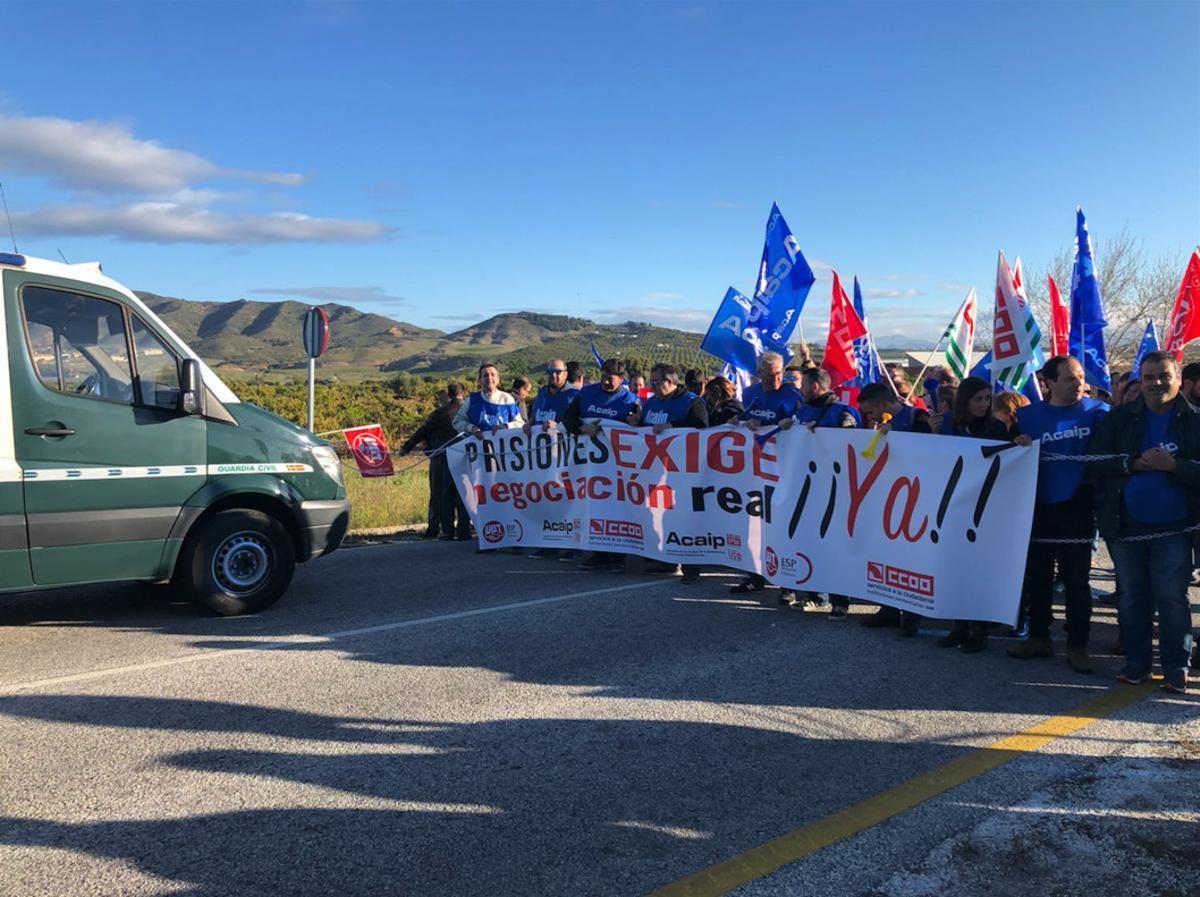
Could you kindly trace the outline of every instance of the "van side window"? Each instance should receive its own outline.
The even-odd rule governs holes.
[[[171,410],[179,408],[181,384],[178,357],[139,317],[131,314],[131,329],[133,333],[140,404]]]
[[[45,287],[31,285],[24,288],[21,293],[30,353],[38,376],[46,387],[60,392],[130,404],[133,398],[131,369],[121,306],[114,302]]]

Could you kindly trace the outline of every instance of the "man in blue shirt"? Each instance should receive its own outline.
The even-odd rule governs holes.
[[[1078,361],[1068,355],[1049,358],[1042,370],[1047,389],[1047,400],[1017,409],[1017,425],[1021,432],[1040,443],[1041,456],[1025,582],[1029,603],[1029,638],[1008,648],[1008,655],[1023,659],[1054,656],[1050,633],[1056,562],[1065,590],[1068,663],[1075,672],[1090,673],[1093,668],[1087,651],[1092,605],[1090,574],[1095,522],[1092,483],[1084,481],[1084,463],[1079,460],[1052,460],[1047,455],[1082,456],[1098,423],[1109,412],[1109,405],[1087,397],[1083,370]]]
[[[812,430],[819,428],[857,428],[861,422],[858,412],[838,400],[836,394],[830,391],[831,379],[827,370],[815,367],[803,370],[801,382],[801,392],[804,402],[796,411],[796,421]],[[843,621],[848,617],[849,598],[842,595],[830,594],[829,621]],[[820,606],[820,599],[811,591],[803,602],[807,608]]]
[[[782,355],[773,351],[767,351],[758,356],[757,371],[759,381],[744,389],[742,398],[744,409],[738,421],[752,431],[762,428],[778,427],[783,430],[789,429],[794,423],[794,415],[803,402],[798,389],[784,382],[784,361]],[[743,581],[729,589],[732,593],[741,594],[759,591],[766,587],[766,580],[761,574],[750,573]],[[795,602],[795,593],[790,590],[782,590],[778,602],[787,606]]]
[[[673,365],[661,363],[652,367],[650,383],[652,394],[642,405],[640,425],[651,427],[655,433],[661,433],[667,429],[702,429],[708,427],[708,408],[703,399],[678,382],[679,374]],[[675,573],[676,564],[658,561],[646,561],[646,571],[653,573]],[[691,584],[699,581],[699,566],[684,563],[682,582]]]
[[[1151,674],[1154,612],[1159,618],[1159,653],[1164,679],[1162,689],[1176,693],[1186,692],[1191,617],[1187,593],[1190,576],[1191,527],[1200,521],[1200,413],[1180,393],[1181,377],[1178,362],[1171,352],[1156,351],[1145,354],[1140,365],[1142,397],[1116,408],[1098,423],[1086,453],[1105,457],[1087,462],[1087,473],[1097,479],[1097,519],[1101,534],[1107,539],[1119,582],[1119,620],[1126,653],[1126,666],[1118,675],[1118,680],[1137,685]]]
[[[601,369],[599,382],[583,386],[573,397],[564,413],[563,421],[568,431],[574,435],[596,436],[600,431],[603,423],[637,425],[640,410],[637,396],[625,386],[625,366],[620,359],[611,358],[605,361]],[[624,555],[619,553],[595,551],[578,566],[590,571],[603,569],[624,570]]]
[[[546,372],[547,380],[546,385],[539,390],[524,426],[527,436],[535,427],[544,432],[550,432],[555,430],[564,416],[566,409],[574,397],[578,389],[568,383],[568,371],[566,362],[558,357],[547,362]],[[532,557],[541,558],[555,558],[559,556],[558,550],[551,548],[540,548],[532,552]],[[573,550],[565,549],[569,552],[573,555]]]

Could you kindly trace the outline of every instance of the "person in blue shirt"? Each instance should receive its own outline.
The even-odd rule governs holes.
[[[579,389],[568,382],[568,366],[562,358],[553,358],[546,365],[546,383],[538,392],[524,426],[525,433],[529,434],[536,428],[543,432],[552,432],[558,428],[560,420],[564,417],[566,409]],[[531,556],[537,558],[560,558],[559,550],[552,548],[540,548],[533,551]],[[563,553],[573,557],[574,553],[573,549],[565,549]]]
[[[784,361],[782,355],[773,351],[767,351],[758,356],[757,371],[759,381],[744,389],[742,398],[743,410],[737,422],[753,431],[766,427],[776,427],[787,431],[794,423],[794,415],[803,402],[799,390],[784,382]],[[743,581],[731,587],[730,593],[743,594],[763,590],[766,586],[766,579],[760,574],[750,573]],[[794,593],[784,589],[779,596],[779,603],[790,605],[794,600]]]
[[[611,423],[637,425],[640,409],[638,397],[625,386],[625,368],[622,360],[609,358],[601,369],[599,382],[585,385],[572,399],[564,413],[563,423],[571,434],[596,435],[602,423]]]
[[[1101,534],[1107,540],[1118,578],[1119,623],[1126,653],[1126,665],[1116,678],[1135,685],[1150,677],[1153,658],[1153,620],[1157,611],[1159,626],[1159,654],[1164,680],[1162,689],[1176,693],[1186,692],[1191,619],[1188,592],[1191,569],[1191,529],[1200,519],[1200,412],[1180,394],[1181,376],[1178,362],[1171,352],[1157,351],[1146,353],[1140,365],[1142,397],[1116,407],[1099,422],[1087,448],[1087,474],[1096,480],[1096,515]]]
[[[1057,356],[1047,360],[1042,370],[1047,388],[1046,400],[1017,409],[1018,430],[1040,444],[1041,456],[1026,573],[1026,586],[1029,602],[1029,638],[1008,648],[1008,655],[1023,659],[1054,656],[1050,634],[1056,563],[1065,588],[1068,663],[1075,672],[1090,673],[1093,668],[1087,651],[1092,607],[1090,576],[1095,520],[1092,483],[1086,481],[1083,461],[1047,460],[1046,455],[1082,456],[1097,425],[1109,411],[1109,405],[1087,397],[1083,367],[1071,356]],[[1038,540],[1083,540],[1074,543],[1044,542]]]
[[[563,423],[570,434],[593,436],[598,434],[605,423],[636,425],[639,419],[640,406],[637,397],[625,384],[625,368],[622,360],[610,358],[601,367],[599,382],[585,385],[575,394],[564,413]],[[579,567],[588,570],[612,569],[624,571],[624,556],[619,553],[594,551],[591,556],[580,562]]]
[[[784,364],[782,356],[775,351],[767,351],[758,357],[757,371],[759,382],[751,385],[743,391],[742,401],[744,409],[740,421],[750,429],[755,430],[764,426],[776,426],[787,430],[793,423],[792,419],[803,400],[798,389],[783,382]]]
[[[651,427],[655,433],[661,433],[668,429],[702,429],[708,427],[708,409],[704,399],[678,383],[679,373],[673,365],[659,363],[652,368],[650,383],[652,394],[642,405],[639,425]],[[692,584],[699,580],[699,566],[684,563],[682,583]],[[676,565],[665,562],[648,561],[647,572],[674,573]]]
[[[567,382],[567,365],[562,359],[555,358],[549,361],[546,368],[547,382],[538,392],[525,427],[527,434],[535,425],[544,431],[551,431],[557,428],[564,417],[567,408],[576,395],[578,389]]]
[[[795,420],[811,430],[822,428],[855,428],[860,426],[861,422],[858,412],[838,400],[836,394],[830,391],[831,380],[828,371],[818,367],[804,369],[801,379],[801,392],[804,403],[795,411]],[[843,621],[847,619],[850,602],[847,596],[831,594],[828,620],[833,621]],[[819,607],[821,602],[815,593],[807,593],[803,604],[807,608]],[[796,599],[795,593],[784,590],[782,599]]]
[[[478,372],[479,390],[471,393],[467,400],[459,408],[453,420],[453,426],[457,432],[481,437],[487,431],[496,432],[501,429],[520,428],[524,422],[516,400],[509,393],[499,390],[500,376],[495,364],[486,361],[480,365]]]

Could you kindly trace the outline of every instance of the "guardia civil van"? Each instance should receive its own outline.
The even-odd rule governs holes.
[[[349,513],[337,452],[302,428],[239,399],[135,294],[103,274],[98,263],[68,264],[0,252],[0,593],[120,580],[170,582],[200,604],[223,616],[254,612],[273,604],[288,587],[296,565],[337,549],[346,531]]]

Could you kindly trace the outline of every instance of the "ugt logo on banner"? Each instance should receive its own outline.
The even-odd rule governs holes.
[[[371,425],[347,429],[343,433],[357,464],[360,474],[364,477],[383,477],[395,475],[387,444],[380,425]]]

